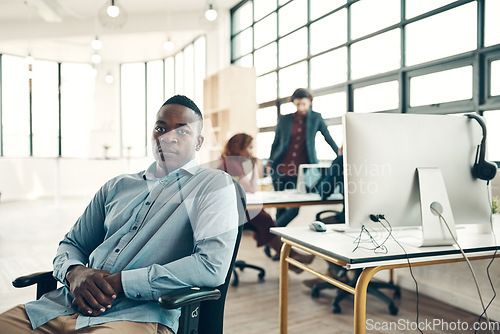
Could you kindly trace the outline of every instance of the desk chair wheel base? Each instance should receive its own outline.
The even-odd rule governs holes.
[[[269,246],[267,245],[265,246],[264,247],[264,252],[271,260],[275,261],[279,261],[280,259],[280,254],[278,253],[273,256],[271,253],[271,250]]]
[[[254,269],[258,271],[259,271],[258,276],[258,277],[260,281],[264,280],[265,275],[265,271],[263,268],[253,265],[249,264],[244,261],[240,260],[236,260],[234,266],[233,275],[233,279],[231,283],[232,286],[235,287],[239,285],[239,278],[238,274],[236,270],[237,268],[241,270],[242,272],[246,268]]]

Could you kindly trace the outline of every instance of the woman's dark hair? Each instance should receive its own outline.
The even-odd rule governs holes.
[[[312,93],[308,90],[304,88],[299,88],[295,90],[291,97],[291,102],[292,102],[297,99],[307,98],[311,100],[312,103],[313,97]]]
[[[243,133],[238,133],[230,138],[226,144],[222,154],[223,157],[232,156],[241,156],[241,153],[249,146],[253,139],[253,137],[247,134]]]

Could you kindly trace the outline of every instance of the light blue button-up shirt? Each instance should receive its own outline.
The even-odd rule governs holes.
[[[159,180],[154,177],[155,163],[145,172],[121,175],[110,180],[99,190],[76,223],[60,243],[54,262],[54,277],[65,285],[66,272],[70,266],[80,264],[114,273],[121,272],[124,295],[113,301],[112,307],[97,317],[78,315],[76,329],[118,320],[161,323],[177,332],[180,310],[163,310],[156,301],[161,295],[180,288],[194,286],[217,286],[223,283],[229,267],[237,234],[238,218],[235,187],[229,175],[221,171],[201,168],[194,160]],[[40,300],[27,303],[25,308],[34,329],[57,316],[78,313],[72,306],[73,296],[66,285],[44,295]]]

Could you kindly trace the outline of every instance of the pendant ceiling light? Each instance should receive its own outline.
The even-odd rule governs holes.
[[[98,17],[99,21],[104,28],[111,29],[119,29],[123,27],[126,22],[127,18],[127,14],[123,7],[120,5],[118,0],[111,0],[105,2],[103,6],[99,9],[98,13]]]

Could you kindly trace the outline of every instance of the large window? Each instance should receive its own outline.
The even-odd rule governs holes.
[[[121,138],[122,156],[129,157],[151,156],[151,135],[156,115],[164,100],[176,94],[186,95],[194,100],[199,106],[203,106],[203,80],[206,74],[206,40],[203,36],[198,38],[177,53],[163,60],[156,60],[143,63],[129,63],[121,65]]]
[[[108,130],[104,136],[100,128],[96,128],[99,117],[96,112],[105,106],[95,106],[100,97],[96,97],[97,70],[89,64],[77,63],[62,63],[8,55],[0,55],[1,76],[0,85],[0,156],[11,157],[55,157],[59,156],[77,158],[102,157],[108,157],[109,142],[120,143],[121,151],[115,150],[115,156],[130,157],[143,157],[150,154],[150,137],[156,113],[166,97],[170,97],[176,94],[183,94],[188,96],[201,106],[203,101],[203,80],[206,75],[206,37],[200,36],[177,53],[165,59],[138,63],[122,64],[120,79],[120,117],[116,117],[116,121],[109,121],[104,128],[120,129],[108,136]]]
[[[64,63],[61,66],[61,144],[62,147],[61,155],[66,157],[83,158],[89,157],[90,137],[92,121],[92,116],[94,111],[95,81],[95,74],[92,70],[91,65],[86,64]]]
[[[254,66],[257,74],[257,124],[260,129],[256,145],[258,157],[267,158],[279,115],[293,113],[295,109],[288,99],[295,88],[308,87],[314,95],[313,109],[321,113],[327,122],[333,138],[341,144],[341,116],[346,112],[382,112],[460,114],[474,111],[485,115],[492,131],[497,131],[500,111],[500,24],[496,14],[500,9],[500,2],[496,0],[382,0],[245,0],[231,10],[232,26],[231,36],[232,62],[242,66]],[[333,159],[334,155],[321,138],[317,138],[319,159]],[[490,137],[489,153],[494,160],[500,161],[500,141],[492,141]]]
[[[30,125],[31,121],[30,116],[30,82],[28,66],[24,58],[6,55],[2,55],[2,131],[3,155],[7,156],[16,157],[30,156]]]

